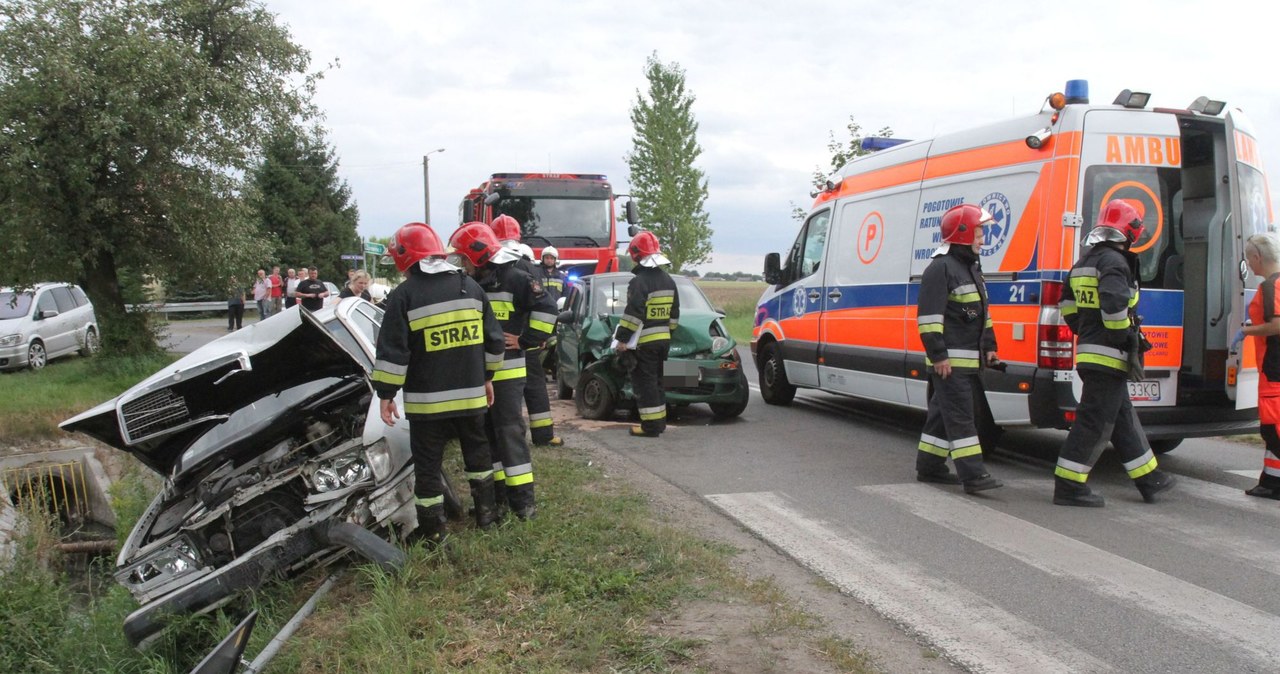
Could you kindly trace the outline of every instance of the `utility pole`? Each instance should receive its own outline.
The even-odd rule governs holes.
[[[424,201],[424,222],[430,226],[430,204],[429,171],[429,157],[431,154],[444,152],[446,148],[438,148],[438,149],[430,151],[423,156]]]

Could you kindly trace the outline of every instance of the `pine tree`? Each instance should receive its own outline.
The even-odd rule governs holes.
[[[664,251],[676,271],[708,261],[711,251],[709,218],[703,207],[708,191],[704,172],[693,165],[702,152],[697,140],[698,125],[690,109],[695,99],[685,88],[685,71],[676,63],[662,64],[655,53],[647,60],[645,74],[649,84],[647,98],[638,91],[630,115],[634,130],[632,151],[624,158],[628,163],[632,196],[638,201],[642,225],[659,237]]]
[[[274,236],[278,243],[275,258],[266,263],[281,263],[285,266],[315,265],[320,272],[320,278],[341,285],[345,282],[348,264],[340,255],[359,252],[360,242],[356,231],[358,214],[346,182],[339,179],[337,161],[320,128],[305,129],[289,126],[275,132],[264,148],[264,159],[252,174],[253,200],[263,232]]]

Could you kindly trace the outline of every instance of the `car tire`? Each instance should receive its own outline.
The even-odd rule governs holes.
[[[449,520],[458,521],[464,520],[467,514],[467,510],[452,483],[447,473],[441,470],[443,504],[446,515]]]
[[[557,395],[559,400],[571,400],[574,396],[574,389],[563,382],[563,377],[558,376],[556,379],[557,385]]]
[[[770,342],[761,347],[759,358],[759,380],[761,395],[766,403],[774,405],[790,405],[798,389],[787,381],[785,369],[776,342]]]
[[[40,340],[33,340],[28,348],[28,367],[32,370],[42,370],[47,364],[48,359],[47,353],[43,344]]]
[[[91,327],[86,330],[83,346],[79,351],[80,356],[87,357],[97,353],[100,349],[100,341],[95,329]]]
[[[616,406],[616,397],[606,381],[596,373],[587,373],[580,378],[578,387],[575,392],[575,401],[579,415],[586,419],[599,420],[611,418]]]
[[[745,375],[740,372],[739,385],[741,388],[741,394],[738,400],[725,403],[710,403],[709,405],[715,418],[720,420],[735,418],[741,415],[745,410],[749,402],[749,388]]]

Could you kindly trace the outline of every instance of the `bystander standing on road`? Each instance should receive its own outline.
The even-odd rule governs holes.
[[[324,307],[324,298],[328,296],[329,292],[322,282],[318,280],[318,269],[313,266],[308,268],[308,278],[299,282],[296,292],[298,298],[303,307],[310,311],[318,311]]]
[[[246,294],[245,289],[235,276],[230,276],[227,285],[228,307],[228,333],[242,328]]]
[[[253,287],[253,293],[259,314],[259,320],[262,320],[270,316],[270,282],[267,278],[266,273],[264,269],[259,269]]]
[[[369,301],[373,301],[368,289],[371,279],[368,273],[362,270],[356,271],[350,276],[347,284],[340,292],[339,297],[344,298],[357,296]]]
[[[289,268],[287,271],[287,276],[285,280],[285,291],[284,308],[290,308],[298,302],[295,295],[297,286],[300,280],[295,269]]]
[[[282,309],[282,303],[284,291],[284,282],[281,276],[279,266],[274,266],[271,274],[268,278],[271,285],[271,314],[279,313]]]

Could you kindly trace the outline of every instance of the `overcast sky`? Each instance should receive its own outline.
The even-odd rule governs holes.
[[[444,147],[430,158],[431,222],[443,237],[455,229],[461,197],[495,171],[604,172],[620,193],[628,190],[625,156],[631,146],[630,107],[647,84],[642,71],[651,52],[684,68],[699,130],[715,256],[702,270],[759,271],[764,253],[786,249],[796,234],[790,203],[809,207],[810,172],[827,162],[828,131],[841,136],[851,113],[868,133],[890,125],[897,137],[917,139],[1038,111],[1046,96],[1076,78],[1089,80],[1092,101],[1109,103],[1122,88],[1152,92],[1152,106],[1183,107],[1202,94],[1243,109],[1257,126],[1267,167],[1280,166],[1280,117],[1274,33],[1259,15],[1264,4],[1234,0],[1141,2],[1080,0],[1057,3],[997,0],[850,2],[667,1],[632,2],[454,2],[386,0],[267,0],[266,5],[312,55],[315,68],[339,59],[341,63],[320,82],[317,99],[344,177],[360,209],[360,234],[386,236],[424,214],[422,155]]]

